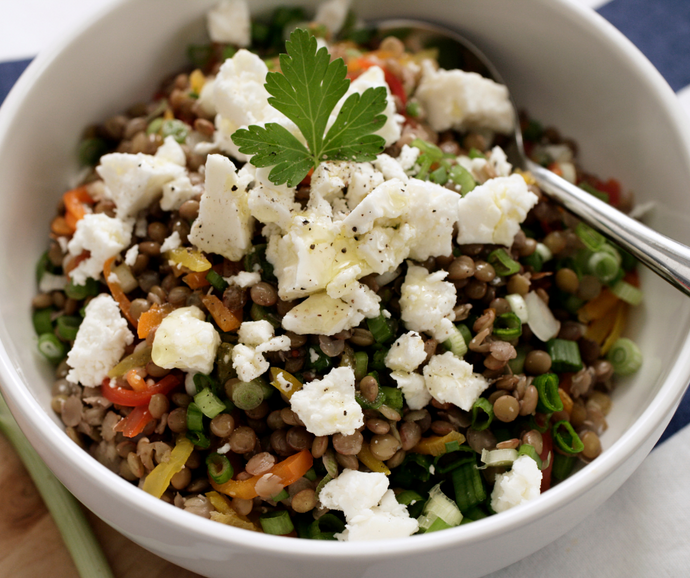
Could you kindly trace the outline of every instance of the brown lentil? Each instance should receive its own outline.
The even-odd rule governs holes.
[[[372,334],[369,330],[361,328],[354,328],[352,336],[348,339],[352,344],[361,347],[366,347],[371,345],[375,342]]]
[[[390,425],[387,421],[377,418],[372,418],[367,420],[365,424],[368,430],[375,434],[387,434],[390,430]]]
[[[383,435],[374,435],[371,440],[369,446],[371,454],[376,458],[382,461],[385,461],[393,457],[393,456],[401,447],[400,443],[392,434],[385,434]]]
[[[402,450],[408,451],[417,445],[417,444],[421,438],[422,431],[420,425],[414,421],[403,421],[398,428],[401,440]]]
[[[193,221],[198,217],[200,205],[199,201],[193,199],[185,201],[179,208],[179,213],[180,217],[189,221]]]
[[[491,264],[484,261],[475,261],[475,270],[474,277],[480,281],[487,283],[491,282],[496,276],[495,269]]]
[[[370,402],[374,402],[377,398],[379,389],[378,382],[375,377],[367,375],[360,381],[359,386],[360,391],[362,395],[366,400]]]
[[[497,419],[503,422],[511,422],[515,420],[519,414],[520,408],[518,400],[509,395],[505,395],[498,398],[493,405],[494,414]]]
[[[466,255],[462,255],[455,259],[448,267],[448,274],[447,279],[453,281],[470,278],[475,274],[475,263],[473,259]]]
[[[176,472],[171,479],[170,484],[177,490],[183,490],[190,484],[192,476],[190,468],[183,467],[180,471]]]
[[[526,387],[523,397],[519,402],[519,415],[524,416],[533,414],[536,409],[538,401],[538,390],[533,384]]]
[[[160,250],[161,244],[157,242],[153,241],[144,241],[139,244],[139,252],[150,257],[160,256]]]
[[[356,455],[361,451],[363,443],[363,436],[361,432],[355,430],[355,433],[350,435],[344,435],[340,433],[334,434],[331,439],[333,447],[339,454],[346,455]]]
[[[325,453],[328,447],[328,436],[316,436],[312,442],[311,451],[313,458],[317,459],[322,457]]]
[[[235,421],[232,415],[224,413],[221,413],[213,418],[210,423],[210,429],[212,434],[220,438],[225,438],[231,435],[235,427]]]
[[[543,438],[541,433],[538,430],[534,429],[523,434],[522,439],[523,443],[533,446],[537,454],[541,454],[543,450]]]
[[[495,448],[497,442],[493,432],[489,429],[478,431],[471,428],[466,431],[466,436],[468,444],[476,453],[481,453],[483,449],[491,450]]]
[[[535,349],[526,354],[524,365],[524,372],[534,375],[540,375],[549,372],[552,362],[550,355],[545,351]]]
[[[355,455],[346,455],[335,452],[335,458],[337,462],[342,468],[346,469],[359,470],[359,461]]]
[[[173,433],[183,433],[187,431],[187,413],[186,408],[179,407],[172,410],[168,415],[167,421],[168,427]]]
[[[400,449],[388,460],[386,462],[387,467],[392,470],[392,469],[396,468],[401,465],[404,460],[406,456],[406,452],[402,449]]]
[[[465,294],[469,299],[478,300],[483,298],[486,294],[488,288],[487,283],[473,277],[464,288]]]
[[[159,393],[155,393],[151,398],[148,405],[148,409],[151,414],[155,419],[159,419],[168,411],[169,407],[169,401],[166,395]]]
[[[300,451],[312,446],[314,435],[307,431],[304,426],[294,426],[286,432],[286,442],[290,448],[296,451]]]
[[[600,439],[596,433],[592,431],[586,431],[581,436],[581,441],[583,442],[584,448],[582,451],[582,456],[589,460],[596,458],[601,452],[601,444]]]
[[[232,498],[230,506],[240,515],[246,516],[250,514],[253,508],[253,500],[250,500],[238,498]]]
[[[302,490],[293,496],[291,502],[291,506],[294,511],[298,513],[305,513],[310,511],[315,508],[317,504],[317,500],[315,492],[313,489],[309,488]]]
[[[557,287],[568,294],[576,294],[579,288],[579,279],[577,274],[572,269],[564,267],[557,271],[555,278]]]

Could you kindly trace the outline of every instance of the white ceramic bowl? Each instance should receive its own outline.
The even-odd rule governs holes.
[[[232,575],[299,577],[327,574],[331,577],[436,575],[477,576],[496,570],[537,550],[572,528],[611,495],[641,463],[667,424],[690,378],[690,301],[644,271],[645,304],[635,312],[629,331],[644,351],[644,368],[616,390],[603,456],[533,502],[484,520],[439,533],[386,542],[348,543],[304,541],[250,533],[193,516],[149,496],[107,470],[69,440],[50,408],[51,368],[39,358],[30,321],[30,301],[35,290],[34,263],[44,248],[55,203],[77,170],[75,150],[82,128],[151,95],[161,77],[182,65],[188,41],[203,38],[203,16],[213,0],[123,0],[38,58],[26,71],[0,111],[0,176],[2,203],[0,214],[0,311],[0,376],[4,393],[23,430],[57,476],[92,511],[138,543],[174,563],[211,577]],[[555,125],[580,143],[583,165],[603,176],[614,176],[637,192],[639,201],[654,199],[660,204],[652,224],[688,243],[687,228],[677,215],[690,211],[687,184],[690,180],[690,130],[671,90],[644,57],[610,25],[590,11],[565,0],[427,0],[355,1],[357,11],[364,19],[396,16],[427,19],[458,28],[495,60],[520,106],[526,107],[534,117]],[[257,13],[284,2],[277,0],[251,0],[252,9]]]

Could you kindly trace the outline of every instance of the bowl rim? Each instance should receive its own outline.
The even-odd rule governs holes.
[[[65,463],[82,477],[89,478],[111,499],[128,502],[146,516],[162,520],[180,531],[192,533],[210,541],[240,545],[247,551],[276,554],[287,558],[308,556],[314,559],[344,559],[356,554],[362,560],[414,555],[422,551],[428,553],[462,544],[469,545],[516,530],[564,507],[574,498],[587,492],[622,465],[671,415],[672,410],[678,405],[690,378],[690,334],[680,346],[677,361],[656,396],[630,428],[596,460],[596,467],[587,467],[530,503],[473,523],[471,529],[462,526],[434,534],[367,542],[333,542],[286,539],[265,534],[259,535],[198,517],[161,502],[107,469],[69,439],[64,432],[43,410],[27,388],[4,347],[0,349],[0,386],[13,412],[34,445],[45,460]],[[551,5],[595,29],[615,52],[648,81],[651,89],[675,123],[676,135],[686,143],[685,152],[690,167],[690,124],[676,96],[657,70],[625,36],[596,12],[572,0],[548,0]],[[138,0],[114,0],[80,23],[34,59],[9,93],[0,110],[0,145],[23,99],[62,51],[85,35],[92,26],[116,11],[125,9]]]

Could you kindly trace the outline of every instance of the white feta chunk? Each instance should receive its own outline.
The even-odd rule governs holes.
[[[244,47],[249,46],[251,39],[251,22],[248,4],[245,0],[222,0],[219,4],[207,13],[207,26],[210,38],[213,42],[233,44],[237,46]]]
[[[384,177],[382,173],[374,168],[371,163],[356,163],[352,171],[349,186],[346,193],[347,205],[351,211],[373,190],[384,181]]]
[[[80,326],[73,346],[67,355],[67,363],[71,368],[66,377],[68,381],[88,386],[99,386],[106,377],[108,372],[119,362],[125,352],[125,347],[133,342],[134,336],[128,327],[128,323],[121,315],[119,307],[115,300],[108,294],[100,294],[89,302],[85,310],[85,317]]]
[[[512,165],[508,162],[506,154],[501,147],[495,145],[489,154],[488,161],[496,176],[501,177],[509,177],[512,171]]]
[[[173,163],[185,167],[187,161],[185,153],[180,145],[173,136],[167,136],[164,140],[163,144],[158,148],[154,156],[159,159]]]
[[[183,203],[194,198],[203,193],[203,187],[199,185],[192,185],[188,176],[183,176],[167,183],[163,187],[163,191],[160,203],[161,208],[165,211],[177,211],[181,207]]]
[[[507,177],[498,177],[487,181],[474,189],[458,200],[458,223],[459,231],[457,239],[458,244],[495,244],[511,246],[514,238],[529,211],[538,202],[538,197],[528,189],[524,180],[518,173]]]
[[[332,35],[337,34],[345,23],[350,8],[351,0],[327,0],[319,5],[317,12],[314,18],[314,23],[324,26]]]
[[[432,397],[426,386],[424,376],[417,373],[412,373],[405,371],[397,371],[391,372],[390,376],[396,381],[398,389],[402,390],[406,402],[409,408],[413,410],[422,409],[431,401]]]
[[[405,171],[405,170],[397,160],[385,153],[383,153],[378,155],[376,160],[373,163],[374,167],[381,172],[386,180],[394,179],[398,179],[404,182],[408,182],[408,176]]]
[[[179,248],[182,244],[180,236],[178,231],[174,231],[172,234],[165,239],[160,248],[160,252],[163,253]]]
[[[533,459],[523,454],[513,462],[511,470],[506,473],[497,475],[494,487],[491,496],[491,508],[498,513],[539,497],[542,477],[542,473]]]
[[[274,328],[267,320],[253,322],[243,322],[238,329],[239,343],[232,349],[232,356],[233,366],[237,372],[240,379],[247,382],[257,378],[268,370],[270,365],[262,354],[269,351],[286,351],[290,349],[290,339],[286,336],[274,337]]]
[[[46,271],[42,273],[39,285],[39,291],[43,293],[49,293],[55,290],[64,290],[69,281],[66,275],[55,275]]]
[[[365,315],[353,306],[339,299],[334,299],[324,292],[319,292],[310,296],[293,308],[283,317],[282,324],[286,330],[299,334],[333,335],[347,329],[357,326],[364,319]]]
[[[270,168],[257,168],[255,172],[255,183],[249,192],[248,203],[249,209],[253,217],[264,224],[275,223],[282,229],[288,228],[294,213],[300,210],[300,205],[294,200],[296,189],[285,185],[274,185],[269,179]]]
[[[268,321],[264,320],[243,322],[238,329],[238,337],[240,342],[246,345],[256,346],[271,339],[274,335],[274,328]]]
[[[384,473],[363,472],[345,469],[339,476],[325,485],[318,496],[324,508],[343,511],[347,520],[346,529],[343,533],[336,535],[339,540],[344,541],[382,539],[409,536],[418,530],[417,520],[410,518],[406,507],[398,503],[392,490],[388,489],[388,479]]]
[[[457,69],[451,70],[435,69],[431,61],[427,60],[423,62],[423,75],[415,95],[427,112],[427,119],[432,128],[438,132],[450,129],[464,130],[479,129],[487,129],[504,134],[511,134],[514,126],[514,111],[506,87],[472,72],[467,72]]]
[[[348,367],[333,368],[323,379],[305,383],[301,389],[293,394],[290,400],[292,410],[296,412],[308,431],[318,436],[324,436],[339,433],[346,435],[352,435],[357,429],[363,425],[363,414],[362,409],[355,399],[355,379],[353,370]]]
[[[411,372],[415,370],[426,358],[426,352],[424,348],[424,342],[418,332],[410,331],[400,336],[391,346],[384,361],[386,367],[394,371],[398,370],[402,371]]]
[[[404,144],[401,149],[401,151],[397,159],[398,163],[404,171],[407,171],[413,169],[421,152],[417,147],[413,147],[406,144]]]
[[[138,244],[135,244],[126,251],[124,262],[130,267],[132,267],[135,265],[139,252]]]
[[[211,374],[217,350],[221,338],[211,323],[205,321],[204,313],[196,306],[178,308],[165,317],[159,326],[155,334],[152,350],[152,359],[158,366],[168,369],[178,368],[184,371]]]
[[[474,403],[489,386],[489,382],[480,374],[474,373],[472,365],[465,361],[458,358],[451,352],[447,352],[441,355],[434,355],[423,369],[423,373],[428,391],[434,399],[442,403],[451,403],[466,411],[470,411]]]
[[[69,255],[78,256],[84,251],[89,251],[89,257],[81,262],[70,272],[70,276],[75,284],[82,285],[86,283],[87,278],[99,279],[106,261],[118,254],[130,244],[133,225],[132,220],[124,221],[117,218],[112,218],[103,213],[88,214],[78,221],[76,231],[68,245]]]
[[[230,277],[224,278],[227,283],[231,285],[233,284],[243,288],[251,287],[261,281],[261,275],[257,272],[250,272],[242,271],[235,275]]]
[[[233,261],[238,261],[250,250],[254,226],[254,221],[249,212],[247,197],[248,178],[241,178],[232,162],[224,156],[215,154],[207,156],[205,182],[205,192],[201,198],[198,217],[193,223],[189,237],[190,242],[203,251],[219,254]]]
[[[107,196],[113,200],[116,206],[116,214],[118,218],[123,219],[136,216],[137,212],[147,207],[162,195],[163,186],[167,183],[185,175],[187,170],[175,162],[142,153],[133,154],[123,153],[111,153],[101,157],[99,165],[96,170],[105,183]]]
[[[423,267],[410,264],[405,280],[401,287],[400,305],[401,309],[401,317],[407,329],[419,332],[428,332],[436,339],[440,341],[445,340],[453,329],[448,326],[454,319],[454,309],[456,301],[456,290],[454,284],[442,280],[447,276],[447,271],[437,271],[431,274]]]

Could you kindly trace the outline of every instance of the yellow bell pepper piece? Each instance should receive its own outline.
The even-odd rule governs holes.
[[[123,377],[130,369],[144,367],[151,359],[151,354],[152,348],[149,346],[145,346],[131,354],[123,359],[107,373],[109,378]]]
[[[159,499],[167,489],[173,476],[180,471],[184,467],[194,448],[193,443],[185,437],[180,437],[177,442],[170,455],[169,461],[158,464],[148,475],[144,481],[143,490]]]
[[[418,444],[412,448],[411,452],[426,455],[438,456],[447,453],[446,444],[452,442],[456,441],[460,444],[464,443],[465,439],[464,435],[456,431],[452,431],[444,436],[431,436],[427,438],[422,438]]]
[[[211,264],[206,258],[201,251],[183,247],[178,247],[178,248],[165,252],[165,257],[177,265],[185,267],[191,271],[196,272],[206,271],[211,268]]]
[[[615,322],[610,333],[604,342],[601,349],[602,355],[605,355],[613,345],[620,337],[624,329],[626,323],[628,307],[626,303],[621,301],[617,306]]]
[[[271,384],[289,399],[291,398],[293,394],[301,389],[303,385],[298,379],[283,369],[272,367],[270,368],[271,380]]]
[[[244,529],[260,532],[260,529],[246,517],[239,514],[231,507],[229,498],[215,491],[210,491],[205,494],[216,511],[211,513],[211,519],[218,522]]]
[[[189,79],[190,83],[191,92],[199,95],[202,89],[206,82],[206,78],[200,69],[195,69],[190,75]]]
[[[390,469],[386,466],[384,462],[374,457],[370,450],[369,445],[365,443],[360,451],[357,455],[358,459],[373,472],[383,473],[386,475],[390,475]]]

